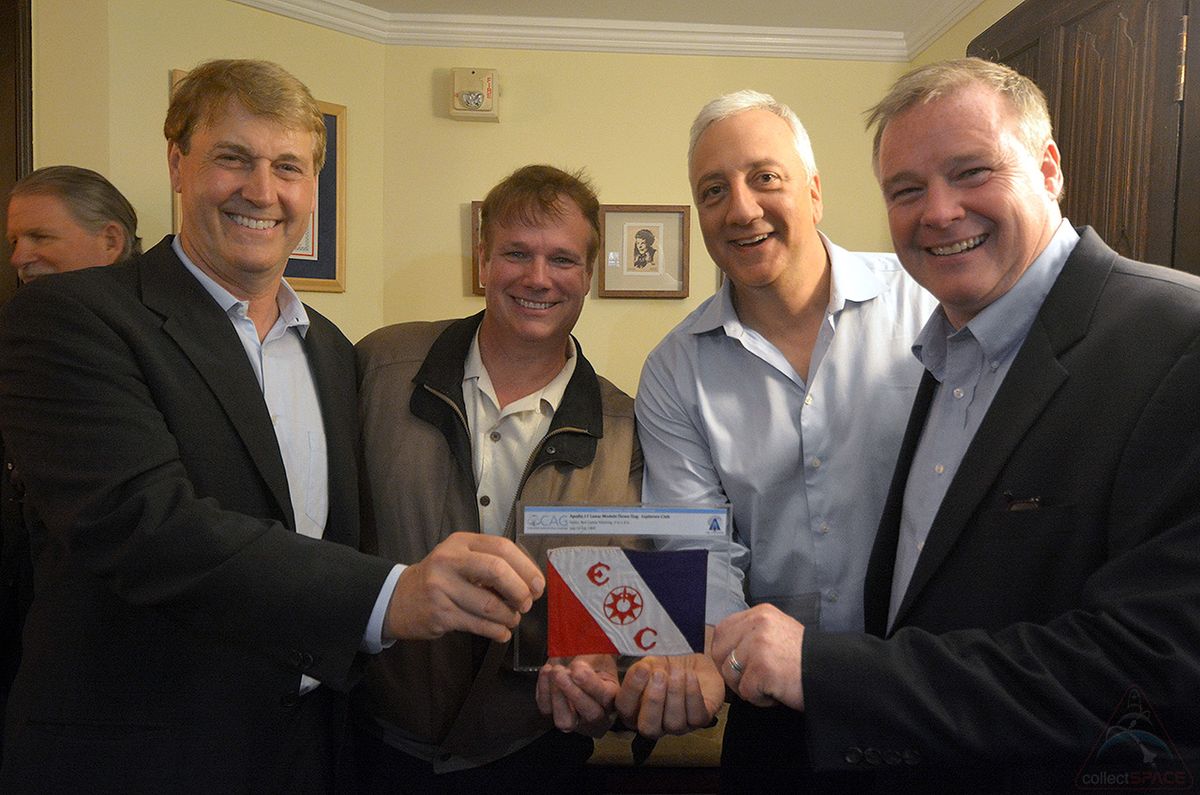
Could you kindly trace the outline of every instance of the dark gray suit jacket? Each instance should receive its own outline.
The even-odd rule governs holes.
[[[907,780],[919,789],[940,780],[955,788],[1048,791],[1076,785],[1076,777],[1111,763],[1118,770],[1144,770],[1143,750],[1154,750],[1159,771],[1176,770],[1186,757],[1194,774],[1200,735],[1200,294],[1200,279],[1123,259],[1087,228],[1050,293],[957,471],[932,527],[891,633],[885,629],[905,482],[934,388],[929,377],[918,395],[867,574],[865,636],[807,633],[802,654],[808,749],[818,769],[879,771],[891,791]],[[1131,719],[1131,703],[1148,707],[1137,728],[1158,737],[1167,752],[1141,734],[1141,749],[1126,735],[1096,755]]]
[[[310,309],[311,325],[304,342],[320,399],[328,450],[330,506],[324,542],[296,535],[284,466],[261,391],[238,337],[225,314],[178,260],[167,239],[132,263],[42,279],[21,290],[0,313],[0,431],[25,480],[27,505],[38,520],[31,528],[36,595],[26,624],[24,658],[10,699],[3,784],[52,791],[239,791],[271,787],[271,764],[297,742],[293,726],[300,673],[310,674],[329,687],[348,688],[368,616],[391,565],[358,552],[356,379],[352,347],[333,325]]]

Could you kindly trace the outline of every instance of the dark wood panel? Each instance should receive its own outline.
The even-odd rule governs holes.
[[[1073,222],[1091,224],[1117,250],[1137,259],[1194,269],[1195,260],[1179,259],[1181,244],[1186,252],[1189,234],[1200,240],[1200,224],[1192,223],[1193,231],[1185,230],[1182,214],[1193,190],[1180,171],[1181,120],[1187,109],[1174,99],[1180,22],[1187,9],[1187,0],[1027,0],[970,44],[968,53],[1008,63],[1037,82],[1047,95],[1067,179],[1062,209]]]
[[[0,125],[0,229],[6,228],[5,212],[8,194],[15,181],[32,170],[32,126],[30,32],[30,0],[0,0],[0,107],[4,108],[0,116],[5,122]],[[15,272],[9,265],[11,253],[6,236],[0,236],[0,304],[4,304],[16,289],[17,279]]]

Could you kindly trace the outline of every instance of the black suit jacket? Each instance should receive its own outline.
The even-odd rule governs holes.
[[[296,692],[302,672],[330,687],[348,687],[364,628],[390,565],[357,552],[356,407],[353,348],[331,323],[310,309],[311,324],[304,343],[316,384],[327,438],[330,504],[324,542],[296,535],[283,463],[258,382],[228,318],[172,252],[169,239],[131,263],[41,279],[23,289],[0,311],[0,430],[25,482],[35,574],[35,598],[26,623],[24,657],[10,698],[3,784],[53,791],[241,791],[273,788],[273,763],[295,743]]]
[[[1200,731],[1200,312],[1200,279],[1120,258],[1086,227],[960,464],[929,534],[891,633],[885,631],[904,487],[935,384],[928,378],[919,393],[871,558],[866,589],[867,636],[806,633],[803,654],[806,736],[814,765],[825,770],[879,770],[889,791],[905,780],[926,789],[935,781],[970,791],[1009,790],[1052,791],[1090,782],[1078,778],[1101,770],[1145,772],[1144,748],[1156,752],[1157,771],[1179,771],[1182,756],[1194,775]],[[1143,749],[1126,735],[1103,747],[1131,721],[1163,742],[1164,751],[1142,734]],[[1142,705],[1143,720],[1132,720],[1133,705]]]

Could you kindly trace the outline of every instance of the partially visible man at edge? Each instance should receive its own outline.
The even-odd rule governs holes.
[[[462,628],[503,641],[545,585],[542,576],[526,557],[485,539],[451,557],[401,568],[358,551],[357,431],[353,348],[331,323],[303,304],[281,278],[289,256],[308,225],[325,143],[323,116],[305,86],[274,63],[237,60],[208,62],[195,68],[174,90],[164,127],[171,183],[183,202],[182,232],[128,263],[35,280],[0,309],[0,428],[24,479],[37,588],[26,624],[24,657],[10,698],[0,790],[23,792],[325,792],[333,788],[346,712],[336,692],[354,683],[363,652],[376,652],[391,639],[431,637]],[[429,572],[445,590],[431,595]]]
[[[141,254],[141,240],[137,234],[137,215],[131,204],[103,175],[91,170],[67,164],[39,168],[18,181],[10,191],[6,212],[7,240],[12,251],[10,261],[22,283],[47,274],[113,264]],[[4,712],[10,688],[21,658],[21,632],[32,595],[32,573],[28,534],[23,515],[23,484],[0,439],[0,574],[0,717]],[[0,737],[0,759],[4,746]]]
[[[643,471],[631,399],[594,371],[571,332],[584,305],[599,245],[599,203],[591,187],[579,177],[545,165],[521,167],[491,190],[482,204],[479,262],[487,299],[484,312],[458,320],[402,323],[376,331],[357,344],[364,441],[365,548],[399,561],[420,560],[445,537],[485,537],[510,544],[515,537],[518,501],[565,504],[638,504]],[[356,705],[364,714],[359,746],[364,791],[563,792],[579,787],[594,740],[611,725],[618,686],[614,658],[599,656],[547,663],[537,677],[512,670],[512,650],[504,643],[486,644],[461,632],[430,641],[401,641],[370,662]],[[530,548],[541,561],[545,550]]]

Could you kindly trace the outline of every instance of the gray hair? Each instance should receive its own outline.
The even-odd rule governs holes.
[[[873,164],[877,172],[881,139],[884,129],[896,116],[916,105],[927,103],[973,85],[979,85],[995,92],[1006,100],[1014,114],[1020,140],[1033,156],[1040,159],[1046,145],[1052,138],[1052,126],[1045,96],[1034,82],[1008,66],[973,57],[967,57],[933,63],[910,71],[897,80],[883,99],[868,111],[867,128],[874,127]]]
[[[792,109],[768,94],[747,89],[726,94],[711,101],[702,108],[691,127],[688,154],[688,162],[690,167],[697,142],[706,129],[714,123],[749,110],[765,110],[783,119],[791,130],[796,150],[805,167],[810,181],[818,172],[808,132]]]
[[[124,232],[124,247],[116,262],[120,262],[142,253],[141,239],[137,234],[137,217],[133,206],[104,176],[92,170],[70,165],[57,165],[37,169],[18,181],[11,190],[10,197],[30,195],[46,195],[55,197],[62,201],[75,221],[90,233],[97,233],[110,223],[117,223]]]

